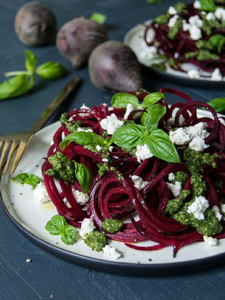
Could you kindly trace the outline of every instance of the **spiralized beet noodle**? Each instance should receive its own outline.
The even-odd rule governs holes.
[[[168,22],[160,24],[154,20],[145,26],[144,37],[145,44],[149,46],[156,45],[158,55],[165,55],[167,63],[171,59],[173,59],[173,64],[169,64],[171,68],[182,72],[186,72],[182,65],[184,63],[189,63],[197,67],[201,70],[211,73],[217,68],[219,69],[222,76],[225,76],[225,49],[224,44],[218,53],[217,47],[207,48],[209,47],[203,44],[208,42],[211,36],[219,35],[224,37],[224,26],[221,20],[216,20],[217,24],[210,24],[215,21],[204,20],[204,22],[201,28],[202,38],[195,40],[191,38],[188,30],[186,31],[181,27],[174,39],[168,36],[169,30]],[[186,5],[183,11],[177,13],[176,15],[180,17],[182,21],[188,23],[189,18],[197,15],[201,21],[206,17],[207,12],[194,7],[194,2]],[[197,59],[197,55],[190,57],[186,56],[187,54],[196,52],[197,54],[200,49],[219,57]],[[148,34],[149,30],[153,30],[155,32],[153,41],[148,41]],[[216,6],[224,8],[225,3],[214,1]],[[170,19],[175,15],[171,14],[169,18]],[[206,74],[201,77],[210,77]],[[210,29],[210,34],[206,31]],[[199,43],[197,47],[197,42]]]
[[[86,211],[83,205],[78,204],[73,193],[73,189],[82,191],[77,181],[73,184],[59,180],[59,185],[53,178],[45,173],[51,166],[47,158],[43,166],[43,178],[49,195],[60,215],[64,216],[69,223],[76,227],[80,228],[82,220],[86,218],[93,218],[96,227],[111,239],[122,242],[134,249],[151,251],[169,246],[173,246],[175,254],[182,246],[203,240],[203,235],[191,226],[185,226],[163,214],[165,208],[169,200],[174,198],[167,186],[168,174],[180,171],[184,172],[188,175],[185,184],[185,189],[191,189],[190,174],[185,162],[175,163],[167,163],[153,156],[139,163],[136,157],[115,145],[110,154],[109,167],[116,168],[107,171],[99,179],[97,162],[103,163],[101,152],[94,152],[72,142],[62,151],[58,144],[70,133],[63,122],[54,135],[52,144],[48,152],[48,157],[59,151],[70,159],[86,165],[92,173],[94,179],[91,187],[88,192],[90,199]],[[175,114],[175,127],[195,125],[200,122],[206,122],[209,134],[206,139],[210,147],[205,150],[210,153],[218,153],[223,157],[216,168],[204,165],[204,179],[207,184],[206,196],[211,207],[219,204],[219,200],[225,193],[225,128],[215,112],[210,106],[202,102],[194,102],[187,94],[168,88],[162,88],[159,92],[175,94],[183,98],[184,103],[176,103],[169,107],[164,98],[158,102],[167,107],[167,112],[160,121],[159,128],[168,133],[170,127],[167,121]],[[103,136],[105,131],[100,127],[100,121],[113,113],[122,120],[126,109],[109,109],[106,104],[101,104],[90,109],[75,109],[69,113],[69,119],[71,123],[81,121],[84,127],[91,127],[94,133]],[[101,227],[102,221],[108,218],[114,218],[126,221],[120,231],[113,234],[105,232]],[[138,190],[131,179],[131,175],[137,175],[149,182],[143,189]],[[197,107],[202,107],[211,112],[213,118],[197,116]],[[141,241],[152,241],[157,243],[153,246],[138,246]],[[222,183],[221,187],[217,189],[211,184],[213,178]],[[215,237],[220,238],[225,238],[225,230]],[[180,115],[184,118],[183,125],[179,124]],[[139,95],[139,99],[143,99],[143,95]],[[224,228],[224,221],[220,221]],[[128,117],[132,118],[133,112]]]

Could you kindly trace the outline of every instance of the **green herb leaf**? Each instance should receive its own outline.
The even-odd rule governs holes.
[[[180,158],[175,147],[171,141],[169,137],[163,130],[159,129],[152,131],[147,140],[146,139],[146,144],[147,144],[152,154],[158,158],[159,158],[165,161],[173,163],[177,163],[180,162]]]
[[[221,113],[225,111],[225,98],[216,98],[212,100],[207,103],[211,106],[212,106],[215,111]]]
[[[92,184],[92,175],[90,171],[84,164],[80,163],[74,162],[75,166],[75,176],[79,183],[82,189],[83,193],[87,193],[90,188]]]
[[[45,228],[50,234],[55,235],[59,235],[63,234],[66,227],[67,227],[67,223],[64,217],[59,215],[56,215],[52,217],[50,221],[48,221],[45,227]]]
[[[140,121],[142,125],[147,126],[147,127],[150,132],[158,127],[158,124],[163,115],[165,115],[166,111],[166,107],[159,104],[154,104],[156,105],[152,105],[147,108],[146,112],[144,112],[141,118],[141,121]]]
[[[114,94],[111,100],[111,103],[113,107],[120,108],[126,108],[129,103],[135,106],[137,106],[139,105],[139,101],[137,97],[134,95],[129,94],[125,93],[116,93],[118,94]]]
[[[211,36],[209,40],[209,41],[214,47],[218,47],[217,48],[218,53],[221,53],[222,48],[225,43],[225,39],[223,35],[217,34],[212,36]]]
[[[164,94],[159,92],[154,92],[156,93],[149,93],[143,100],[143,102],[141,106],[144,107],[144,108],[154,104],[162,99],[164,99],[165,98]]]
[[[27,75],[28,74],[24,74],[22,75],[18,75],[8,80],[1,83],[0,84],[0,100],[8,99],[9,98],[13,98],[21,95],[25,93],[31,89],[34,83],[33,78]]]
[[[132,124],[128,124],[117,129],[114,133],[112,137],[112,142],[116,144],[120,147],[127,149],[130,149],[135,147],[138,145],[144,144],[148,136],[148,132],[147,127],[140,125]]]
[[[33,52],[32,52],[29,50],[25,50],[25,57],[26,55],[25,66],[26,68],[29,73],[33,74],[35,69],[36,63],[36,57]]]
[[[67,72],[64,66],[63,66],[59,63],[49,61],[41,65],[36,69],[36,73],[43,79],[51,80],[53,79],[57,79],[63,77]]]
[[[168,13],[160,15],[159,16],[155,18],[155,22],[159,24],[167,24],[171,15]]]
[[[153,63],[151,66],[152,68],[157,70],[160,71],[165,72],[167,69],[166,65],[162,63]]]
[[[67,245],[73,245],[76,240],[76,232],[74,227],[70,225],[68,225],[65,229],[63,235],[61,236],[61,240]]]
[[[96,134],[91,132],[86,132],[81,131],[77,132],[74,132],[66,136],[62,142],[60,143],[60,147],[63,151],[67,145],[72,142],[74,142],[80,145],[90,145],[95,146],[99,145],[102,147],[106,146],[107,145],[109,146],[110,141],[108,139],[106,140],[102,137]]]
[[[106,18],[106,15],[99,13],[96,12],[91,15],[90,19],[99,23],[100,24],[104,24],[106,20],[107,16]]]
[[[16,177],[14,177],[12,178],[13,182],[21,184],[28,184],[32,186],[33,188],[37,188],[36,187],[40,181],[39,177],[33,174],[23,173],[18,174]]]
[[[211,12],[215,12],[217,8],[217,7],[214,2],[213,0],[199,0],[200,4],[200,10]]]
[[[163,2],[165,0],[146,0],[146,3],[151,4],[155,4]]]

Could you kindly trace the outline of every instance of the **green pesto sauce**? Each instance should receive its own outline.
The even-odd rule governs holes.
[[[68,131],[72,133],[77,131],[79,127],[82,127],[82,121],[80,121],[72,122],[68,121],[69,115],[68,113],[63,113],[60,118],[60,120],[61,124],[65,124]]]
[[[191,175],[192,192],[193,196],[196,196],[197,197],[204,194],[206,190],[206,184],[204,180],[202,179],[202,175],[201,175],[197,173],[193,173],[192,177]]]
[[[100,163],[98,161],[97,165],[99,169],[98,172],[99,178],[101,178],[109,169],[108,162]]]
[[[190,190],[182,190],[180,194],[178,199],[173,199],[169,200],[165,210],[164,209],[164,214],[170,214],[168,215],[172,216],[182,208],[184,201],[188,196],[191,192]]]
[[[115,219],[105,219],[102,223],[102,229],[106,231],[106,232],[113,233],[117,232],[122,228],[123,224],[123,222],[119,220]]]
[[[191,213],[190,215],[187,211],[189,206],[195,200],[191,200],[190,202],[185,203],[183,207],[178,212],[173,215],[173,218],[179,222],[184,225],[190,225],[194,227],[197,231],[206,236],[212,236],[219,233],[223,230],[223,228],[219,221],[216,217],[214,213],[211,209],[207,209],[205,213],[205,219],[203,220],[199,220]]]
[[[155,18],[155,22],[159,24],[167,24],[169,21],[169,19],[171,15],[168,13],[160,15]]]
[[[46,171],[46,174],[58,180],[68,181],[69,182],[73,183],[75,179],[75,170],[74,163],[70,161],[67,157],[60,152],[56,152],[56,154],[50,156],[48,159],[52,166],[52,168]]]
[[[107,241],[107,239],[105,235],[101,232],[97,230],[95,230],[91,232],[84,241],[91,249],[98,251],[102,251],[102,248],[106,245]]]
[[[179,171],[177,172],[175,172],[174,175],[175,177],[173,181],[172,180],[173,184],[177,181],[181,182],[183,185],[186,181],[187,175],[185,172]]]
[[[179,32],[180,30],[183,26],[182,18],[179,17],[175,23],[174,26],[173,26],[169,28],[168,37],[169,39],[174,40],[176,36]]]

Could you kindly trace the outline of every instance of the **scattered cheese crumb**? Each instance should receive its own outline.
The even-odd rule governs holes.
[[[197,151],[199,151],[201,152],[205,149],[209,147],[209,145],[205,144],[205,143],[204,139],[198,136],[194,137],[192,141],[191,141],[189,145],[190,149]]]
[[[113,247],[109,246],[110,245],[105,245],[102,249],[104,254],[108,255],[111,258],[116,260],[120,258],[123,255]]]
[[[221,81],[223,79],[222,76],[222,75],[219,68],[216,68],[212,73],[211,77],[212,81]]]
[[[220,7],[216,9],[215,14],[216,18],[222,21],[225,20],[225,9],[224,9]]]
[[[191,140],[190,136],[188,135],[184,129],[185,128],[179,128],[176,130],[171,130],[169,133],[169,137],[173,144],[178,145],[183,145],[188,144]]]
[[[168,25],[170,27],[174,27],[176,22],[177,22],[177,21],[179,17],[178,15],[175,15],[171,18],[170,19]]]
[[[39,182],[33,193],[33,195],[39,202],[43,204],[46,203],[50,202],[51,200],[49,196],[46,188],[44,183],[43,182]]]
[[[96,227],[95,228],[94,222],[93,220],[89,218],[85,218],[82,222],[81,224],[81,228],[79,232],[80,236],[84,239],[85,239],[87,235],[91,233]]]
[[[216,238],[211,237],[203,236],[204,241],[209,245],[212,246],[216,246],[218,243],[218,239]]]
[[[187,72],[189,78],[194,79],[199,79],[200,78],[200,74],[198,70],[194,69],[192,69]]]
[[[148,181],[144,181],[141,177],[136,175],[132,175],[131,178],[133,182],[135,187],[139,190],[143,189],[149,182]]]
[[[175,184],[170,183],[166,183],[169,189],[172,193],[174,197],[175,197],[179,196],[182,189],[182,183],[178,181],[176,181]]]
[[[188,207],[187,211],[189,214],[193,213],[196,219],[197,218],[199,220],[204,220],[205,218],[204,214],[206,210],[209,206],[209,203],[207,199],[203,196],[198,196],[200,197],[196,197],[194,202]]]
[[[172,6],[170,6],[168,10],[168,13],[172,15],[175,15],[177,13],[176,9]]]
[[[105,130],[106,130],[108,134],[112,135],[115,131],[123,125],[123,121],[119,120],[115,114],[111,114],[110,116],[107,116],[107,118],[101,120],[100,123],[101,127]]]
[[[140,163],[146,159],[152,157],[153,155],[150,150],[148,146],[146,145],[148,144],[143,144],[145,145],[138,145],[136,148],[136,152],[135,154],[137,158],[137,161]]]
[[[212,210],[214,213],[216,217],[219,221],[221,221],[223,217],[222,214],[221,214],[218,206],[214,205],[212,208]]]
[[[81,192],[78,190],[73,190],[73,194],[76,200],[76,202],[80,204],[80,205],[84,205],[88,203],[87,202],[89,201],[89,195],[85,193]]]

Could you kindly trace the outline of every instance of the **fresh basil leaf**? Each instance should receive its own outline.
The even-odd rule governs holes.
[[[129,94],[125,93],[117,93],[112,97],[111,102],[112,106],[118,108],[126,108],[129,103],[135,106],[137,106],[139,105],[139,101],[137,97],[134,95]]]
[[[135,147],[138,145],[144,144],[148,136],[148,132],[147,127],[140,125],[133,124],[129,124],[121,127],[117,129],[114,133],[112,137],[112,142],[121,147],[126,149],[130,149]]]
[[[146,112],[144,112],[141,118],[141,121],[140,121],[142,125],[147,126],[147,127],[150,132],[158,127],[158,124],[163,115],[165,115],[166,111],[166,107],[159,104],[154,104],[156,105],[152,105],[147,108]]]
[[[77,132],[74,132],[66,136],[62,142],[60,143],[60,147],[63,151],[67,145],[72,142],[74,142],[80,145],[90,145],[95,146],[99,145],[104,147],[105,145],[109,143],[109,141],[108,139],[106,140],[102,137],[101,136],[91,132],[86,132],[81,131]]]
[[[13,182],[21,184],[28,184],[32,186],[34,188],[36,188],[38,184],[40,181],[39,177],[33,174],[23,173],[18,174],[16,177],[14,177],[12,178]]]
[[[150,66],[153,68],[159,71],[165,72],[167,69],[166,65],[162,63],[154,63]]]
[[[211,12],[215,12],[217,8],[217,7],[214,2],[213,0],[199,0],[200,4],[200,10]]]
[[[167,24],[171,16],[169,13],[164,14],[160,15],[155,18],[155,22],[159,24]]]
[[[90,188],[92,184],[92,175],[90,171],[84,164],[80,163],[74,162],[75,168],[75,176],[82,189],[83,193],[87,193]]]
[[[36,57],[33,52],[32,52],[29,50],[25,50],[25,54],[26,58],[25,62],[25,66],[29,73],[30,72],[32,74],[33,74],[35,69],[36,63]]]
[[[9,98],[13,98],[21,95],[25,93],[31,89],[34,83],[33,78],[26,74],[22,74],[24,75],[18,75],[8,80],[1,83],[0,84],[0,100],[8,99]]]
[[[146,145],[147,144],[152,154],[158,158],[168,162],[175,163],[176,163],[180,162],[180,158],[175,147],[171,141],[169,137],[163,130],[159,129],[153,131],[152,132],[146,141]]]
[[[76,240],[76,231],[74,227],[70,225],[68,225],[65,229],[63,235],[61,236],[61,240],[67,245],[73,245]]]
[[[162,99],[164,99],[165,98],[164,94],[159,92],[154,92],[156,93],[151,93],[146,96],[143,100],[143,103],[141,104],[142,108],[143,106],[144,108],[154,104]]]
[[[96,12],[91,15],[90,19],[99,23],[100,24],[104,24],[106,20],[107,16],[106,18],[106,15],[99,13]]]
[[[208,101],[208,103],[215,111],[220,113],[225,111],[225,98],[216,98],[210,101]]]
[[[36,73],[43,79],[51,80],[52,79],[57,79],[63,77],[67,72],[64,66],[63,66],[59,63],[49,61],[41,65],[36,69]]]
[[[225,43],[225,39],[224,36],[220,35],[221,34],[218,34],[211,36],[209,40],[209,41],[213,46],[217,48],[218,53],[221,53],[222,48]]]
[[[50,219],[52,220],[48,221],[45,227],[45,228],[50,234],[55,235],[60,235],[64,233],[66,226],[67,228],[67,223],[64,217],[59,215],[55,215]]]

